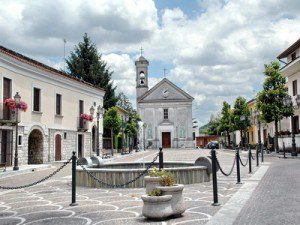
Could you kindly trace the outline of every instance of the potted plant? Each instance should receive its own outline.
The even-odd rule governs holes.
[[[85,130],[88,130],[88,122],[92,122],[93,121],[93,117],[92,115],[83,113],[83,114],[80,115],[80,120],[81,118],[80,124],[79,122],[80,128],[81,128]]]
[[[144,179],[146,188],[146,192],[147,194],[151,192],[155,187],[160,186],[160,184],[162,180],[162,175],[164,172],[164,170],[159,170],[155,167],[153,167],[153,169],[148,172],[148,176],[145,176]]]
[[[182,184],[174,184],[174,175],[170,172],[164,172],[162,176],[161,186],[156,187],[162,191],[162,195],[170,195],[172,196],[171,203],[172,211],[173,211],[172,215],[175,216],[180,216],[186,209],[184,202],[182,193],[184,188],[184,185]]]
[[[172,196],[170,195],[162,195],[162,191],[159,189],[155,188],[150,192],[146,195],[142,195],[143,204],[142,215],[146,217],[152,219],[159,220],[163,220],[172,215],[173,213],[171,203]]]
[[[12,117],[11,119],[15,121],[16,120],[15,116],[16,118],[16,109],[18,108],[19,111],[23,111],[24,113],[26,111],[28,107],[27,103],[23,102],[25,101],[20,100],[20,103],[17,105],[16,106],[15,100],[11,98],[8,98],[4,100],[3,104],[8,107],[11,111],[11,115]],[[17,123],[18,122],[22,121],[20,119],[20,113],[18,113]]]

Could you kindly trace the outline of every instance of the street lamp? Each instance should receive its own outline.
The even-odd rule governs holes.
[[[127,144],[127,132],[125,131],[124,133],[125,126],[125,124],[128,120],[128,114],[125,114],[125,122],[122,115],[122,150],[121,154],[123,155],[126,149],[127,145],[126,142]],[[124,134],[125,132],[125,142],[124,139]]]
[[[14,165],[13,170],[19,170],[18,161],[18,110],[20,105],[21,97],[17,91],[14,97],[16,109],[15,110],[16,124],[16,128],[15,145],[15,152]]]
[[[98,157],[99,155],[99,151],[100,153],[99,146],[99,128],[100,130],[99,123],[100,116],[101,118],[104,113],[104,108],[103,108],[99,105],[97,108],[96,116],[97,120],[96,138],[96,153]],[[90,110],[90,114],[93,115],[94,115],[95,110],[93,106],[91,106]]]
[[[255,110],[253,115],[255,120],[254,120],[258,125],[259,132],[258,133],[258,146],[261,153],[261,158],[262,162],[264,162],[263,153],[262,145],[261,140],[261,122],[259,116],[260,118],[260,113],[258,109]],[[259,165],[258,156],[258,148],[256,152],[257,162],[257,166]]]
[[[296,105],[293,105],[292,97],[291,96],[287,96],[283,101],[284,106],[295,109],[298,109],[300,106],[300,95],[297,95],[296,98]],[[291,156],[297,156],[296,146],[295,139],[294,121],[294,114],[292,114],[291,117],[291,123],[292,143],[292,147]]]

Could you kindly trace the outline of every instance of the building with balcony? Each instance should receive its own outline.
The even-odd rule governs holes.
[[[2,46],[0,46],[0,87],[2,88],[0,92],[1,103],[9,98],[13,98],[16,92],[20,93],[22,101],[26,102],[28,106],[26,112],[19,112],[18,134],[17,141],[19,164],[38,164],[69,159],[68,158],[72,155],[72,151],[76,151],[78,156],[89,156],[94,154],[96,143],[96,119],[92,119],[90,122],[80,117],[81,113],[89,115],[91,106],[103,106],[103,99],[105,91],[81,80],[34,60]],[[13,160],[16,141],[15,132],[16,119],[14,116],[15,111],[0,103],[0,145],[1,163],[12,164]],[[100,147],[102,144],[102,138],[103,124],[101,119],[99,133]]]
[[[300,110],[296,102],[297,95],[298,97],[300,93],[298,87],[300,83],[300,39],[299,39],[276,57],[285,65],[281,68],[281,75],[287,78],[288,92],[292,99],[294,108],[295,108],[294,112],[294,116],[289,119],[287,128],[291,132],[293,127],[295,135],[296,146],[300,147],[300,135],[299,122]],[[282,146],[283,141],[287,148],[291,148],[292,143],[292,139],[290,135],[284,133],[283,138],[281,138],[279,142],[279,146]]]

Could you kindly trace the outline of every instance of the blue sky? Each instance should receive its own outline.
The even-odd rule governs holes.
[[[237,96],[242,96],[249,100],[261,89],[261,85],[264,80],[263,72],[265,63],[273,61],[285,49],[299,38],[300,16],[300,0],[236,0],[232,1],[214,0],[180,0],[169,1],[165,0],[88,0],[54,0],[50,1],[18,0],[8,1],[0,0],[0,4],[6,6],[0,8],[0,29],[1,33],[0,44],[6,47],[33,58],[56,68],[63,68],[63,39],[67,39],[66,48],[67,56],[81,39],[86,31],[96,45],[103,58],[114,72],[113,79],[118,92],[125,92],[135,106],[135,71],[134,62],[139,57],[141,45],[144,50],[144,57],[150,61],[149,76],[149,82],[152,87],[163,78],[163,68],[167,69],[166,77],[194,97],[193,108],[193,116],[197,118],[200,125],[205,124],[209,119],[211,114],[216,114],[220,111],[223,100],[227,101],[232,105]]]

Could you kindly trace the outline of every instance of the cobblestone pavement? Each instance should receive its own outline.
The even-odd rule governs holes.
[[[205,224],[238,190],[241,186],[236,184],[236,175],[235,168],[233,174],[229,177],[225,177],[218,171],[218,177],[219,201],[222,205],[217,207],[211,206],[212,200],[212,183],[210,182],[185,186],[184,195],[187,209],[181,218],[172,218],[163,222],[150,221],[145,219],[141,214],[142,208],[142,202],[140,196],[145,193],[145,188],[133,189],[100,189],[77,187],[77,200],[78,206],[69,206],[71,199],[71,167],[69,165],[52,178],[40,184],[33,187],[16,190],[0,190],[0,225],[15,224]],[[164,157],[165,161],[194,161],[200,156],[205,156],[209,155],[209,151],[204,149],[190,150],[183,149],[181,150],[168,150],[164,151]],[[50,169],[24,174],[23,175],[0,179],[0,186],[10,186],[21,185],[29,183],[44,177],[56,169],[53,167]],[[153,151],[146,151],[126,156],[125,158],[120,158],[114,161],[151,161],[157,152]],[[226,151],[218,150],[218,158],[221,165],[225,171],[229,171],[232,166],[234,155],[234,151]],[[248,167],[241,167],[242,181],[249,179],[251,175],[248,174]],[[243,161],[245,162],[245,153],[242,153]],[[253,171],[257,169],[254,164]]]
[[[300,223],[300,159],[281,159],[274,163],[273,163],[256,189],[248,201],[235,221],[234,225],[299,225]]]

